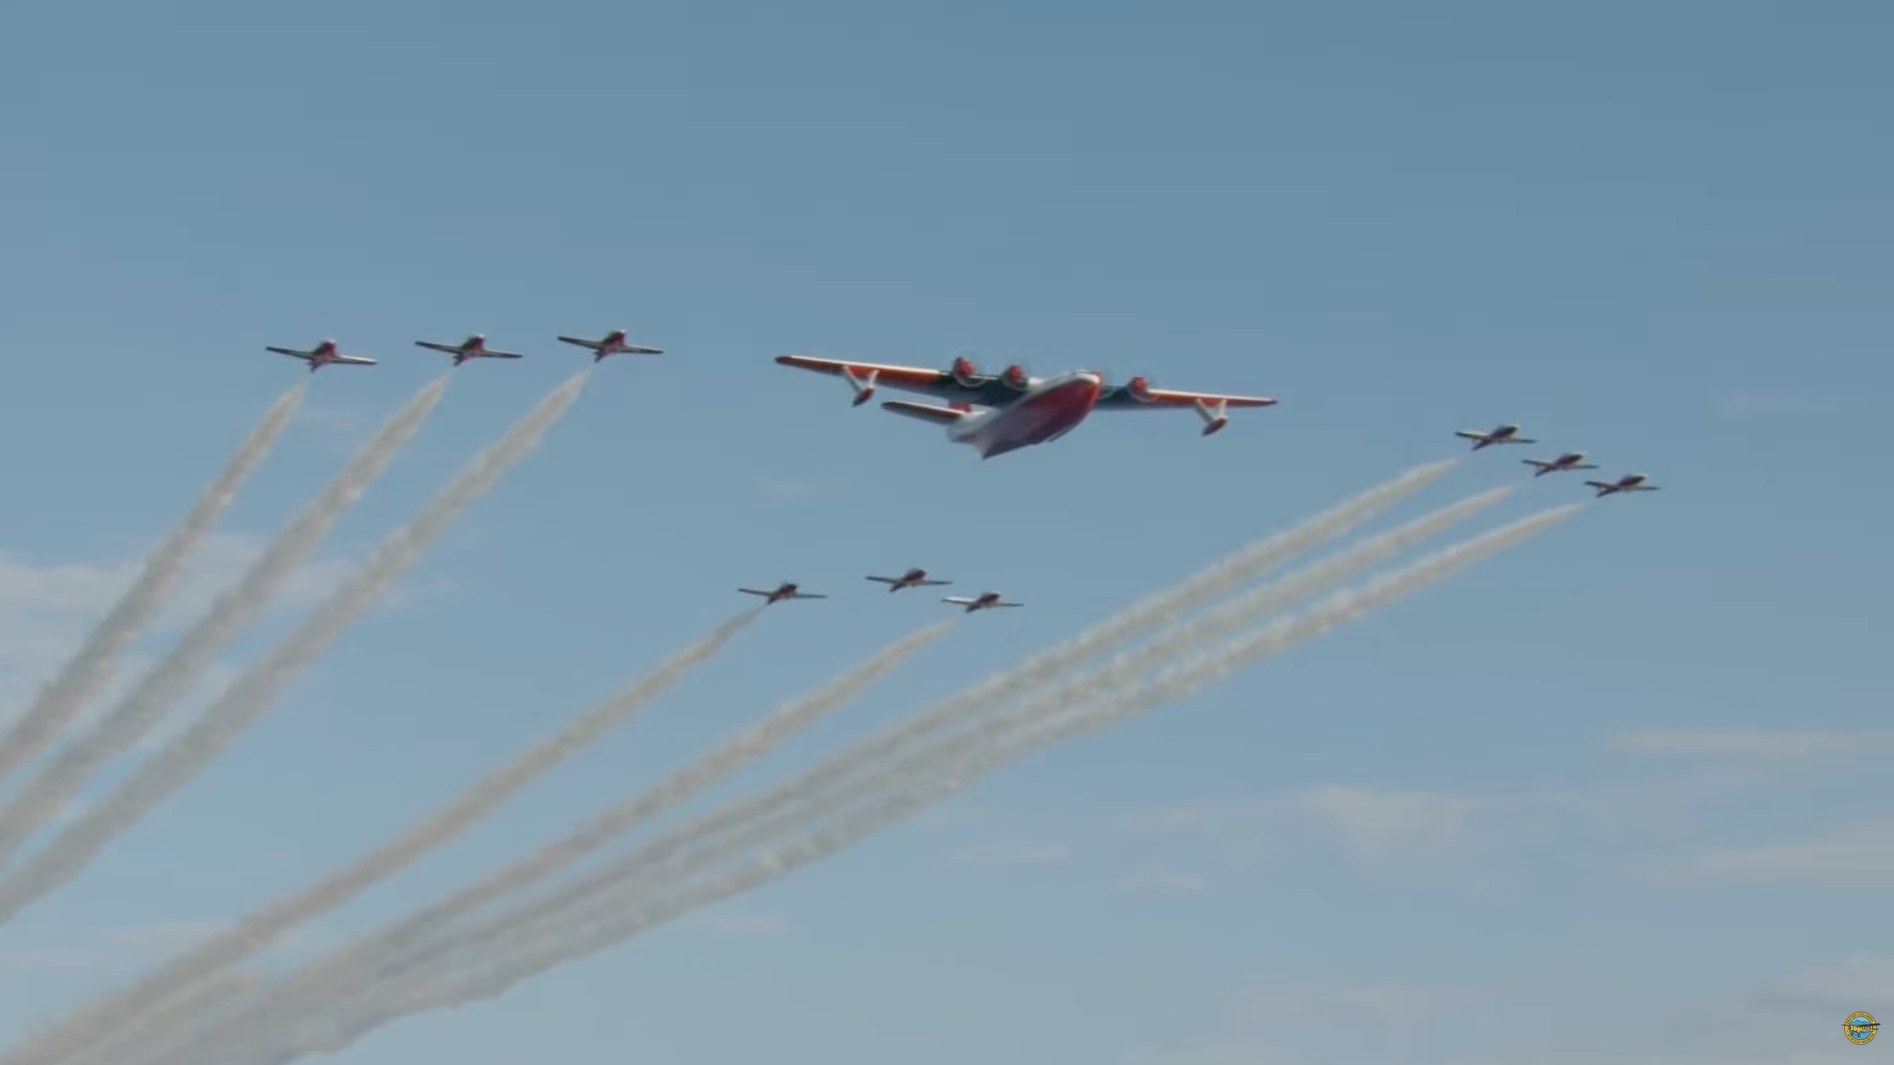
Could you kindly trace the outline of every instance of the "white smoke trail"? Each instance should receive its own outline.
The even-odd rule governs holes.
[[[934,758],[969,746],[995,727],[1018,728],[1037,721],[1054,720],[1118,693],[1152,669],[1174,662],[1210,640],[1287,608],[1439,534],[1506,498],[1514,489],[1502,486],[1451,504],[1246,593],[1190,621],[1162,639],[1119,655],[1103,669],[1075,678],[1018,707],[976,723],[953,740],[942,740],[923,750]],[[717,852],[746,849],[780,832],[815,820],[901,771],[887,769],[888,760],[852,757],[844,753],[742,804],[742,808],[769,811],[744,822],[721,810],[671,832],[664,839],[527,906],[514,917],[499,917],[477,935],[530,935],[532,928],[551,928],[593,898],[674,853],[701,847],[727,829],[739,829],[737,841],[719,846]]]
[[[51,1060],[77,1050],[81,1042],[121,1029],[170,999],[182,996],[194,985],[266,947],[290,929],[329,911],[467,831],[524,788],[622,724],[710,657],[759,616],[761,606],[737,615],[659,665],[639,681],[608,698],[550,738],[541,741],[419,823],[352,864],[287,897],[243,917],[231,927],[125,990],[89,1007],[37,1041],[32,1053],[9,1055],[8,1062]],[[169,1024],[188,1021],[203,1012],[187,1002],[162,1011]],[[161,1038],[168,1023],[160,1019],[141,1026],[150,1038]]]
[[[372,1029],[402,1016],[500,995],[515,984],[555,966],[612,947],[654,925],[731,896],[750,891],[904,819],[1033,750],[1083,732],[1101,728],[1186,695],[1237,670],[1323,634],[1334,627],[1418,591],[1479,560],[1511,547],[1575,514],[1584,504],[1573,504],[1539,514],[1436,553],[1408,567],[1330,597],[1306,613],[1239,636],[1212,651],[1165,670],[1149,682],[1082,715],[1068,716],[1058,728],[1007,736],[1002,726],[992,725],[986,742],[970,758],[965,751],[942,762],[926,753],[910,758],[906,778],[893,794],[876,794],[851,815],[775,846],[742,867],[669,896],[653,897],[646,884],[627,884],[611,908],[599,907],[589,920],[561,927],[560,933],[514,951],[481,951],[477,942],[443,978],[362,1002],[353,1014],[314,1014],[284,1028],[279,1042],[235,1060],[279,1065],[310,1053],[341,1050]]]
[[[494,444],[483,451],[410,522],[386,538],[357,572],[315,610],[302,626],[234,682],[194,725],[143,766],[116,791],[55,838],[16,874],[0,884],[0,921],[67,881],[110,841],[215,759],[244,729],[272,707],[277,694],[386,592],[396,578],[421,556],[465,508],[491,488],[508,468],[536,448],[542,435],[576,399],[588,375],[582,372],[552,393]]]
[[[938,704],[923,713],[863,741],[835,760],[867,765],[898,753],[902,748],[992,708],[1006,697],[1023,693],[1116,646],[1168,623],[1318,545],[1336,538],[1429,485],[1455,467],[1457,458],[1417,467],[1294,526],[1237,551],[1178,584],[1146,598],[1067,641]],[[716,815],[717,824],[736,823],[765,811],[783,798],[781,789],[735,805]],[[812,771],[797,780],[806,783],[833,783]]]
[[[442,377],[389,418],[320,495],[283,529],[233,587],[218,597],[207,614],[190,628],[167,656],[147,671],[117,707],[86,736],[65,747],[0,814],[0,867],[4,867],[36,832],[59,814],[64,805],[104,763],[130,749],[158,723],[167,709],[191,690],[214,659],[317,546],[335,523],[357,500],[419,428],[444,394],[448,379]],[[11,917],[14,908],[2,908],[0,924]]]
[[[902,747],[990,708],[1003,697],[1048,682],[1067,669],[1155,627],[1174,621],[1182,614],[1271,569],[1303,551],[1340,535],[1428,485],[1454,467],[1456,459],[1420,466],[1275,535],[1260,540],[1174,586],[1153,595],[1074,638],[935,706],[932,710],[860,744],[822,769],[844,761],[865,766],[899,753]],[[697,829],[706,835],[797,798],[796,785],[836,785],[838,774],[812,770],[788,785],[721,811]],[[1377,539],[1378,544],[1400,544],[1442,518],[1436,514]],[[1460,516],[1448,519],[1449,524],[1503,497],[1503,489],[1443,510]],[[1372,558],[1375,547],[1366,544],[1349,557]],[[8,1057],[2,1065],[31,1065]],[[1309,595],[1318,585],[1305,582]],[[1257,601],[1257,610],[1270,601],[1266,599]]]
[[[958,619],[947,619],[896,642],[808,696],[785,705],[774,714],[632,798],[610,808],[565,837],[382,930],[366,934],[314,967],[273,988],[207,1033],[153,1061],[196,1061],[232,1048],[244,1024],[265,1024],[321,1000],[325,992],[353,990],[361,979],[386,963],[382,961],[462,916],[515,893],[587,857],[605,845],[723,779],[856,698],[871,685],[955,627]],[[198,1018],[202,1012],[180,1008],[164,1010],[171,1023],[155,1022],[150,1027],[162,1033]],[[110,1030],[131,1013],[123,1009],[88,1017],[88,1029]]]
[[[151,1018],[139,1018],[130,1023],[88,1033],[94,1041],[79,1053],[61,1057],[61,1061],[73,1065],[88,1062],[98,1065],[122,1065],[160,1051],[176,1042],[146,1023]],[[261,976],[239,970],[225,970],[197,984],[176,999],[175,1006],[179,1011],[197,1015],[207,1015],[263,984]]]
[[[187,563],[247,479],[262,463],[306,395],[307,381],[287,391],[271,407],[169,537],[151,554],[137,578],[62,670],[42,691],[0,742],[0,783],[54,740],[112,674],[124,649],[149,623],[174,587]]]
[[[731,826],[746,828],[736,852],[821,817],[825,797],[834,805],[874,786],[875,780],[851,784],[851,777],[878,769],[885,759],[844,754],[734,808],[768,811],[745,824],[725,809],[670,833],[662,840],[564,888],[455,939],[422,944],[418,957],[403,958],[396,950],[401,942],[390,942],[328,982],[331,986],[360,991],[383,982],[401,981],[462,939],[491,944],[508,933],[517,939],[581,914],[586,902],[674,852],[697,847]],[[1120,655],[1107,668],[1074,679],[1045,696],[1005,713],[1006,720],[1037,720],[1110,693],[1133,682],[1151,668],[1173,660],[1206,639],[1289,606],[1436,535],[1507,497],[1513,489],[1503,486],[1451,504],[1245,594],[1193,620],[1155,643]],[[215,1054],[211,1047],[230,1048],[246,1037],[226,1023],[192,1046],[201,1054]],[[294,1012],[284,993],[270,992],[271,1017]],[[412,941],[420,937],[411,933],[390,939]],[[309,979],[299,975],[292,984],[308,985]],[[945,743],[925,749],[932,753]]]

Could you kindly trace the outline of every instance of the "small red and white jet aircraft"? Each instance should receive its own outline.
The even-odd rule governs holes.
[[[926,571],[918,567],[909,568],[901,577],[869,576],[865,579],[888,584],[891,593],[902,589],[923,586],[939,586],[952,584],[949,580],[928,579]]]
[[[1595,498],[1601,498],[1607,495],[1624,492],[1657,491],[1659,487],[1646,483],[1646,474],[1626,474],[1614,482],[1586,481],[1585,484],[1597,489]]]
[[[768,591],[740,587],[739,592],[764,597],[767,601],[766,606],[786,599],[816,599],[827,598],[827,595],[799,592],[797,582],[784,582],[775,589]]]
[[[1456,431],[1455,435],[1475,442],[1471,450],[1476,451],[1488,446],[1498,444],[1535,444],[1536,440],[1518,437],[1520,426],[1507,424],[1499,426],[1488,432],[1465,430]]]
[[[516,359],[523,358],[523,354],[487,348],[485,334],[474,334],[459,344],[453,345],[430,341],[414,341],[417,346],[453,355],[453,365],[458,366],[471,359],[482,358],[497,358]]]
[[[1021,607],[1022,603],[1003,601],[999,592],[988,591],[977,597],[943,597],[942,602],[963,606],[966,613],[1001,607]]]
[[[1530,459],[1521,460],[1523,463],[1537,467],[1534,474],[1535,478],[1551,472],[1594,469],[1599,468],[1594,464],[1584,463],[1585,452],[1569,452],[1560,455],[1551,461]]]
[[[267,345],[265,350],[305,360],[311,373],[329,364],[366,365],[377,365],[376,360],[359,356],[340,354],[334,339],[326,339],[312,349],[307,351]]]
[[[971,445],[984,459],[1055,440],[1072,430],[1094,410],[1194,409],[1205,422],[1204,436],[1226,427],[1230,408],[1275,406],[1277,399],[1154,389],[1146,377],[1135,377],[1123,385],[1107,385],[1101,372],[1076,371],[1049,378],[1035,378],[1017,363],[996,374],[983,374],[968,358],[958,358],[945,370],[785,355],[774,360],[781,365],[842,377],[854,393],[853,406],[867,402],[880,384],[946,400],[946,407],[902,401],[883,402],[884,410],[945,426],[949,441]]]
[[[557,336],[558,341],[593,350],[595,363],[610,355],[617,354],[644,354],[648,355],[663,354],[662,350],[628,343],[626,330],[620,329],[612,331],[599,341],[569,336]]]

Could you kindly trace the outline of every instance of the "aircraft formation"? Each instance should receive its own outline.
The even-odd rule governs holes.
[[[1520,426],[1505,424],[1488,431],[1458,430],[1455,435],[1475,442],[1471,450],[1477,451],[1489,446],[1513,444],[1536,444],[1536,440],[1519,436]],[[1555,472],[1596,469],[1597,465],[1585,463],[1586,453],[1579,451],[1564,452],[1551,460],[1523,459],[1523,463],[1535,467],[1534,478]],[[1614,494],[1659,490],[1658,486],[1647,484],[1647,474],[1631,473],[1622,476],[1615,482],[1588,480],[1583,483],[1597,490],[1594,499]]]
[[[898,577],[869,575],[866,580],[887,584],[890,592],[916,587],[949,585],[951,581],[928,578],[926,569],[911,567]],[[765,598],[765,607],[781,601],[799,599],[828,599],[826,594],[802,592],[798,583],[785,581],[772,590],[738,588],[738,592]],[[976,597],[953,596],[942,597],[941,602],[963,607],[966,613],[1004,607],[1021,607],[1023,603],[1005,601],[998,591],[987,591]]]
[[[951,442],[969,445],[984,459],[1060,439],[1096,411],[1191,409],[1204,421],[1203,436],[1213,435],[1228,425],[1230,408],[1263,408],[1279,403],[1276,398],[1153,388],[1147,376],[1136,376],[1121,385],[1108,384],[1102,371],[1076,370],[1048,378],[1033,377],[1022,364],[1011,364],[997,374],[983,373],[969,358],[956,358],[946,370],[791,355],[777,356],[779,365],[840,377],[850,388],[857,408],[872,398],[881,384],[943,400],[945,406],[890,399],[880,405],[887,411],[942,426]],[[488,347],[486,335],[474,333],[458,344],[417,339],[416,346],[451,355],[454,366],[482,358],[521,359],[523,354]],[[629,343],[626,330],[617,329],[596,340],[559,334],[558,341],[592,351],[595,363],[615,354],[659,355],[663,350]],[[311,373],[328,365],[377,365],[373,358],[341,353],[332,338],[308,350],[271,346],[265,350],[305,360]],[[1514,424],[1502,424],[1490,430],[1456,430],[1455,435],[1473,442],[1474,452],[1490,446],[1535,444]],[[1583,452],[1570,451],[1548,460],[1521,460],[1535,468],[1534,478],[1556,472],[1596,469]],[[1612,482],[1588,480],[1583,484],[1596,490],[1596,497],[1657,490],[1644,474],[1629,473]],[[752,591],[774,603],[783,598],[808,598],[786,582],[777,592]],[[969,610],[1012,605],[993,599],[966,603]],[[891,591],[914,585],[891,580]]]
[[[304,360],[312,373],[328,365],[378,365],[377,359],[340,353],[335,339],[326,339],[308,350],[274,346],[265,347],[268,351]],[[485,334],[473,334],[458,344],[423,340],[414,341],[416,346],[451,355],[455,367],[473,359],[485,358],[518,359],[525,357],[521,353],[488,348]],[[662,350],[628,343],[626,330],[618,329],[597,340],[560,335],[556,340],[593,351],[595,363],[613,354],[663,354]]]

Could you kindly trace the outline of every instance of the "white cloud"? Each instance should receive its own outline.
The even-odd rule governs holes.
[[[137,575],[143,558],[113,563],[36,563],[0,550],[0,723],[11,719],[66,662],[91,627],[104,617]],[[215,534],[206,538],[147,634],[172,637],[193,622],[263,553],[265,538],[233,534]],[[324,599],[356,566],[352,559],[332,558],[315,560],[292,572],[268,607],[271,614],[303,611]],[[121,695],[139,672],[153,661],[149,651],[128,655],[105,695]],[[227,665],[214,665],[206,685],[220,688],[235,675]],[[111,698],[97,700],[109,707]]]
[[[1885,748],[1894,738],[1894,732],[1856,732],[1811,730],[1773,731],[1714,729],[1682,730],[1646,729],[1614,733],[1605,741],[1610,748],[1625,752],[1784,757],[1812,755],[1846,755]]]
[[[1331,786],[1306,793],[1295,800],[1297,807],[1323,821],[1361,856],[1375,857],[1421,845],[1448,843],[1456,839],[1479,804],[1476,800],[1424,792],[1408,791],[1402,792]]]
[[[1894,1002],[1894,957],[1858,954],[1840,960],[1802,969],[1779,981],[1768,990],[1765,997],[1789,1002],[1843,1010],[1860,1009],[1863,1002],[1882,1003]]]
[[[1686,862],[1679,871],[1684,876],[1753,880],[1798,880],[1829,884],[1875,885],[1894,884],[1894,827],[1876,825],[1841,837],[1809,842],[1734,849],[1711,853]]]
[[[1253,866],[1259,855],[1278,849],[1287,837],[1313,834],[1325,841],[1338,841],[1359,859],[1376,859],[1421,848],[1437,847],[1458,841],[1470,817],[1482,807],[1484,800],[1419,791],[1398,791],[1346,786],[1328,786],[1283,796],[1204,800],[1139,811],[1120,820],[1120,830],[1132,838],[1196,838],[1215,843],[1226,865]]]

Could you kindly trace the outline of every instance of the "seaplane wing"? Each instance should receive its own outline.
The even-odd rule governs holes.
[[[1228,422],[1228,411],[1232,408],[1258,408],[1276,405],[1280,401],[1271,397],[1245,396],[1154,388],[1146,377],[1138,376],[1121,386],[1107,386],[1101,390],[1095,406],[1096,410],[1194,409],[1206,424],[1202,434],[1207,436],[1224,428]]]
[[[853,404],[857,406],[867,402],[881,385],[955,402],[994,407],[1007,405],[1041,383],[1018,365],[1009,366],[998,374],[982,373],[969,359],[957,358],[948,369],[939,369],[830,359],[799,355],[783,355],[774,359],[778,364],[843,378],[854,393]]]

